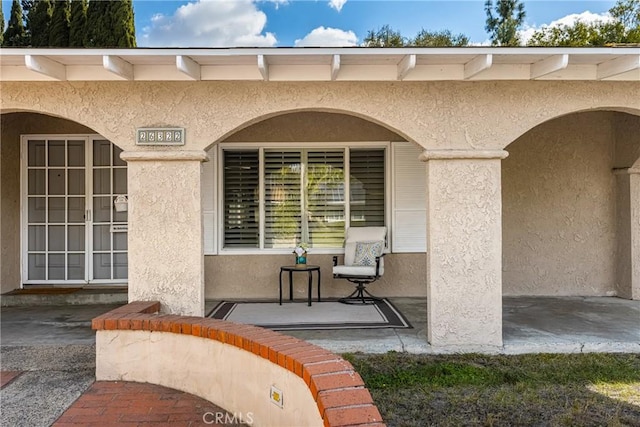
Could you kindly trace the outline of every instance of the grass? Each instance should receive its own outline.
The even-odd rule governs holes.
[[[350,361],[363,378],[386,423],[390,426],[626,426],[640,426],[640,354],[538,354],[507,356],[469,355],[415,355],[392,352],[383,355],[345,354],[345,358]]]

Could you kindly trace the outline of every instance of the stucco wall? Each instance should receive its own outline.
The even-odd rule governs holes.
[[[596,112],[579,114],[556,119],[533,129],[508,146],[509,157],[503,161],[503,291],[505,295],[605,295],[615,290],[616,260],[615,178],[612,172],[615,143],[613,127],[617,113]]]
[[[224,139],[250,124],[287,112],[312,110],[342,112],[364,118],[393,130],[407,139],[432,149],[500,149],[531,128],[550,119],[576,111],[611,108],[640,112],[637,82],[559,81],[390,82],[204,82],[160,82],[4,82],[0,98],[2,111],[33,110],[65,117],[88,126],[126,150],[134,147],[135,127],[165,125],[184,126],[187,130],[187,150],[203,149]]]
[[[255,255],[249,256],[219,255],[217,256],[205,256],[205,298],[210,299],[231,298],[240,299],[244,298],[271,299],[278,297],[278,289],[280,266],[294,264],[293,255]],[[377,296],[426,296],[426,254],[387,254],[385,258],[385,272],[382,278],[368,287],[371,293]],[[314,254],[310,251],[307,263],[321,266],[321,297],[343,297],[353,292],[354,286],[345,280],[335,280],[332,276],[332,255]],[[307,299],[307,273],[294,273],[294,298]],[[283,298],[288,298],[288,275],[283,273]],[[316,291],[317,275],[313,273],[313,289],[314,301],[317,295]]]
[[[616,174],[616,229],[617,233],[616,252],[616,276],[615,287],[617,295],[624,298],[632,298],[631,285],[632,273],[631,244],[631,232],[630,177],[627,172]]]
[[[616,142],[614,168],[628,168],[633,166],[635,162],[640,161],[640,116],[618,113],[620,114],[614,114],[612,123]]]
[[[10,113],[0,115],[1,141],[0,155],[1,159],[0,193],[2,209],[0,213],[1,241],[0,292],[4,293],[20,287],[20,135],[25,134],[44,134],[48,133],[67,134],[95,134],[93,130],[68,120],[38,114],[24,113]]]
[[[270,118],[250,126],[235,133],[225,140],[225,142],[297,142],[304,141],[308,142],[381,141],[404,141],[401,136],[383,127],[357,117],[341,114],[317,112],[300,112]]]

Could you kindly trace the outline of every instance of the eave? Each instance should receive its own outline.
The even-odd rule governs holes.
[[[462,81],[493,80],[589,80],[640,81],[640,47],[565,48],[542,48],[532,47],[510,48],[483,47],[444,48],[191,48],[86,49],[52,48],[4,48],[0,50],[0,81],[295,81]]]

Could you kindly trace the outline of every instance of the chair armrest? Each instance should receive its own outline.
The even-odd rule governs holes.
[[[333,256],[333,266],[337,266],[338,260],[338,256]]]
[[[376,264],[375,275],[377,279],[379,276],[380,262],[381,258],[386,254],[382,253],[381,255],[376,257]]]

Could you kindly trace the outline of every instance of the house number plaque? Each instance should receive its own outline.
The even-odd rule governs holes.
[[[185,145],[185,128],[138,128],[136,131],[136,145]]]

